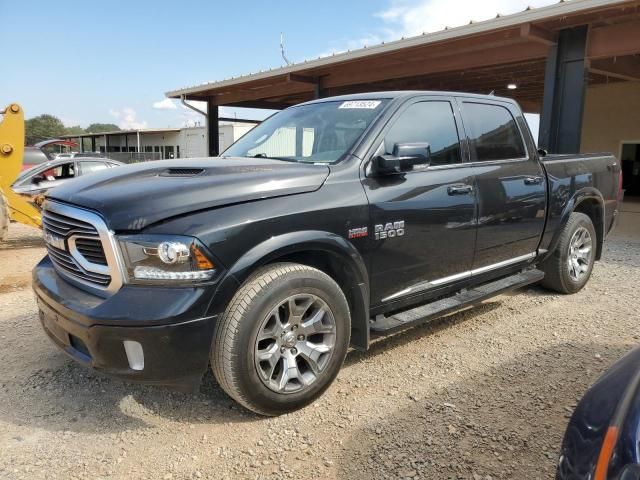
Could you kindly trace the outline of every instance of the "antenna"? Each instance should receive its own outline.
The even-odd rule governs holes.
[[[284,36],[283,32],[281,32],[280,39],[280,43],[281,55],[286,64],[286,65],[290,65],[290,63],[285,54],[284,41]]]

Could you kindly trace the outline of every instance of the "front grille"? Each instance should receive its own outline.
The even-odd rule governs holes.
[[[73,234],[80,234],[98,237],[98,233],[95,227],[89,223],[47,210],[43,212],[42,221],[44,229],[49,232],[62,237],[67,237]]]
[[[56,267],[61,271],[77,279],[90,282],[104,287],[108,286],[111,280],[110,276],[92,272],[88,272],[79,265],[72,256],[65,251],[56,248],[50,245],[47,245],[47,249],[49,256]]]
[[[107,257],[97,226],[83,218],[91,218],[96,216],[70,206],[48,203],[43,206],[42,221],[48,254],[57,271],[63,276],[83,283],[93,285],[101,289],[107,289],[111,283],[112,279],[109,271]],[[77,212],[77,217],[73,214]]]
[[[92,263],[107,266],[107,260],[100,239],[88,238],[78,238],[76,241],[76,247],[79,253],[85,258]]]

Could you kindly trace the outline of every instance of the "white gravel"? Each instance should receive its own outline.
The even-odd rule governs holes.
[[[0,248],[0,479],[140,478],[157,479],[234,478],[394,478],[451,479],[553,478],[557,455],[568,416],[585,389],[615,360],[639,342],[637,286],[640,282],[640,243],[627,240],[608,241],[604,260],[596,265],[591,282],[581,293],[571,296],[553,295],[536,287],[523,290],[518,295],[498,297],[478,307],[376,343],[368,353],[350,353],[336,383],[311,407],[279,418],[265,419],[246,412],[225,396],[209,373],[197,395],[188,395],[154,387],[132,385],[104,378],[71,362],[50,343],[40,328],[30,287],[29,270],[44,253],[35,231],[13,224],[9,241]],[[30,248],[20,248],[26,240]]]

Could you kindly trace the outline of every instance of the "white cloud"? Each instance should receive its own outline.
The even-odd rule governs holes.
[[[399,28],[401,36],[411,36],[418,35],[424,32],[432,32],[441,30],[447,27],[454,27],[468,24],[471,20],[480,21],[494,18],[496,14],[507,15],[525,10],[529,6],[535,8],[552,4],[558,2],[554,0],[485,0],[481,1],[473,0],[392,0],[389,8],[375,15],[380,18],[386,23]]]
[[[401,0],[390,0],[388,8],[375,14],[384,24],[376,30],[360,38],[346,41],[343,47],[333,51],[323,53],[324,56],[350,49],[361,48],[365,45],[369,46],[392,40],[419,35],[424,32],[430,33],[442,30],[446,27],[455,27],[468,24],[471,20],[477,22],[494,18],[497,14],[506,15],[511,14],[525,10],[529,6],[535,8],[556,3],[558,0]]]
[[[164,99],[153,103],[153,107],[154,109],[163,110],[174,110],[177,108],[175,103],[171,99],[167,98]]]
[[[129,107],[125,107],[120,110],[113,109],[109,110],[109,113],[118,120],[118,126],[123,129],[134,129],[134,130],[147,128],[148,125],[146,121],[138,121],[136,118],[136,114],[135,110]]]

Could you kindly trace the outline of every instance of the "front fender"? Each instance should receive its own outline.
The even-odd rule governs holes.
[[[240,283],[244,282],[253,270],[278,258],[293,253],[307,251],[322,251],[336,255],[347,261],[356,276],[357,283],[368,283],[368,276],[364,260],[356,248],[348,240],[331,232],[319,231],[299,231],[272,237],[257,245],[246,253],[228,270]]]
[[[352,345],[359,349],[367,349],[369,342],[369,287],[368,274],[365,262],[360,253],[351,242],[340,236],[330,232],[313,230],[292,232],[272,237],[260,243],[249,250],[230,267],[217,290],[209,311],[218,314],[222,313],[241,284],[258,268],[291,254],[306,252],[323,252],[334,256],[346,267],[349,278],[347,286],[350,292],[345,292],[352,300],[352,310],[351,314],[352,328]]]

